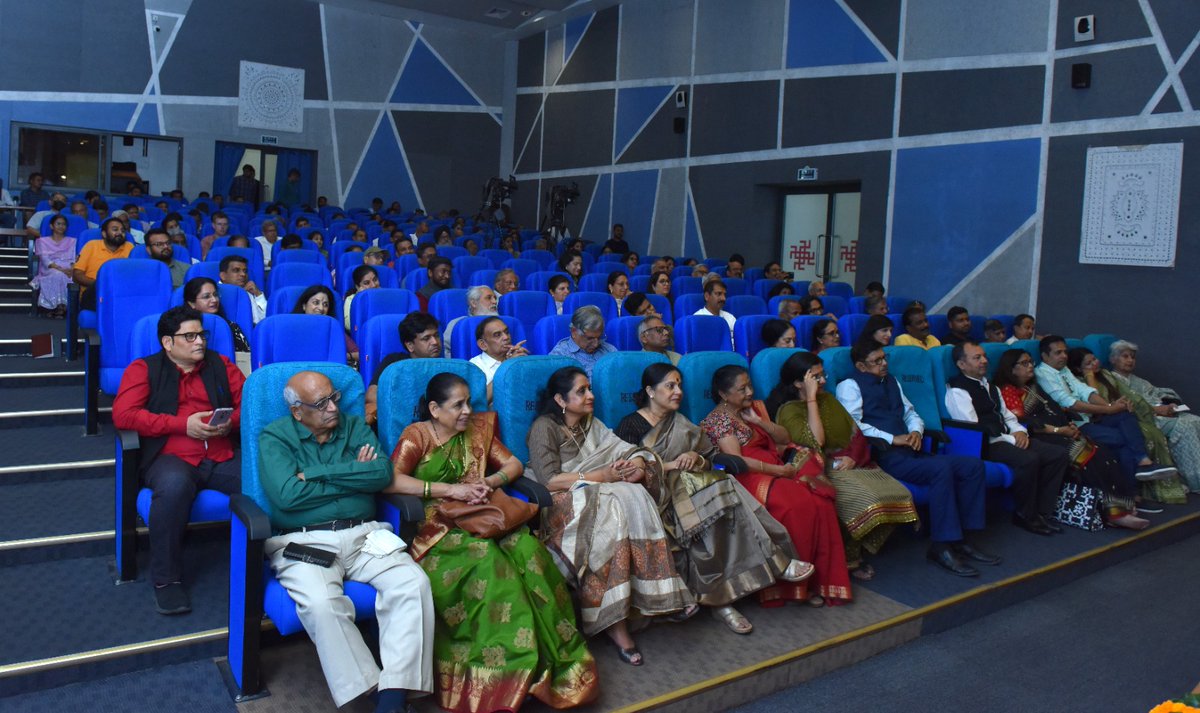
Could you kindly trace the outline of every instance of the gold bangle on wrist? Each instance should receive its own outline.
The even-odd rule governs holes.
[[[426,481],[423,486],[424,498],[429,499],[432,497],[432,484],[430,481]]]

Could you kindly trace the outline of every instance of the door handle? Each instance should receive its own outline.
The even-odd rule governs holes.
[[[816,240],[816,244],[814,249],[815,263],[814,275],[818,279],[824,280],[825,278],[822,273],[823,265],[822,251],[825,247],[825,240],[827,236],[824,234],[819,234]]]
[[[841,276],[842,273],[839,267],[837,259],[830,259],[830,270],[829,279],[833,279]],[[840,240],[840,235],[834,234],[830,243],[830,251],[835,250]]]

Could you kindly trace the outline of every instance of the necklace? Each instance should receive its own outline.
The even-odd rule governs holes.
[[[435,422],[429,420],[428,424],[432,435],[436,443],[439,448],[445,444],[445,440],[441,439],[438,434],[437,428]]]

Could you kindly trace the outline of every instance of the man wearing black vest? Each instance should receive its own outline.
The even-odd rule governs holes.
[[[985,472],[982,460],[963,456],[935,455],[921,452],[924,424],[904,394],[897,380],[888,374],[887,356],[881,344],[869,338],[858,342],[852,347],[851,356],[857,372],[837,385],[836,396],[871,443],[873,457],[883,470],[899,480],[928,487],[931,545],[927,555],[928,559],[958,576],[972,577],[980,573],[962,558],[990,565],[998,565],[1002,558],[983,552],[965,541],[964,530],[982,530],[985,524]]]
[[[137,431],[141,440],[140,470],[143,482],[153,491],[150,521],[150,557],[157,609],[161,614],[182,614],[191,610],[181,571],[181,546],[194,496],[202,488],[228,493],[240,492],[240,456],[234,451],[235,439],[230,436],[240,422],[240,403],[244,377],[238,367],[223,356],[206,349],[208,333],[203,330],[201,313],[182,305],[163,313],[156,329],[163,351],[132,362],[124,373],[113,407],[113,420],[116,428]],[[232,408],[231,417],[220,425],[208,425],[215,409]]]
[[[1062,532],[1062,528],[1052,519],[1062,481],[1069,464],[1068,449],[1040,440],[1030,439],[1026,430],[1004,403],[997,387],[987,380],[988,359],[982,347],[972,341],[966,341],[953,347],[952,356],[961,373],[950,379],[945,397],[946,408],[953,419],[978,424],[988,439],[987,460],[1007,464],[1013,472],[1012,492],[1017,504],[1013,519],[1015,524],[1035,534],[1048,535]]]

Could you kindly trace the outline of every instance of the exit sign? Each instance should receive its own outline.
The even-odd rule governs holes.
[[[806,166],[797,170],[797,181],[813,181],[818,179],[818,169],[813,167]]]
[[[261,135],[261,143],[269,145],[278,145],[278,138],[275,136],[265,135]]]

